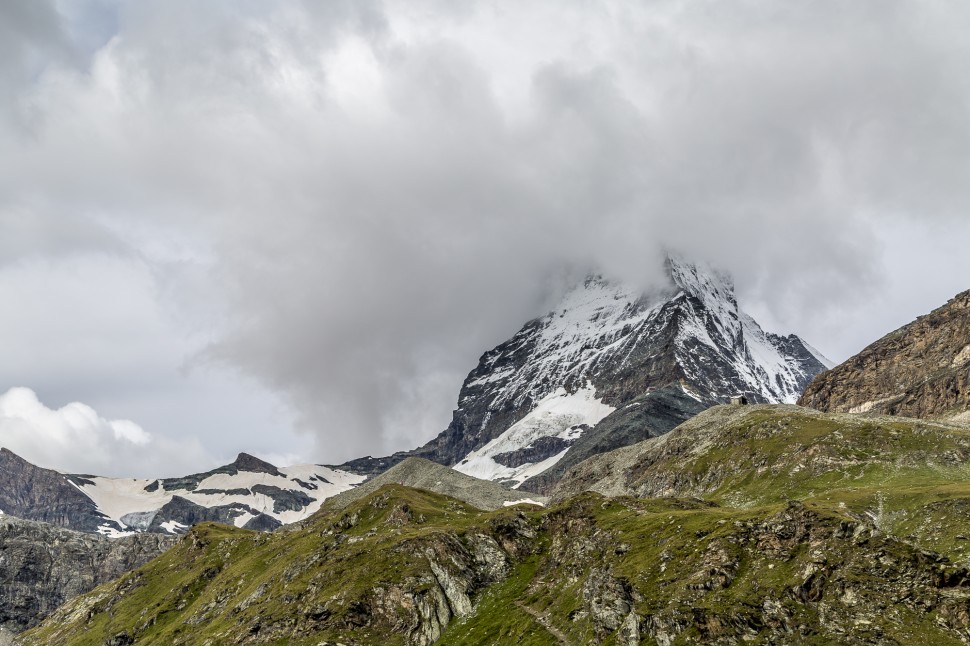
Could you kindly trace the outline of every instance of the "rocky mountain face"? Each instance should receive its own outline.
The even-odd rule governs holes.
[[[839,366],[818,376],[807,388],[798,403],[824,411],[883,414],[923,418],[952,418],[960,416],[970,422],[970,290],[960,294],[941,307],[877,341]]]
[[[281,468],[242,452],[233,463],[203,473],[168,479],[127,479],[63,473],[35,466],[6,449],[0,449],[0,511],[21,518],[46,522],[61,527],[119,537],[141,532],[179,534],[198,522],[213,521],[258,530],[271,530],[307,517],[319,509],[324,500],[361,482],[365,478],[351,473],[317,465],[299,465]]]
[[[169,548],[176,541],[173,537],[145,534],[112,541],[100,536],[71,531],[44,523],[21,520],[5,514],[0,516],[0,629],[15,633],[34,626],[64,602],[97,586],[143,565]]]
[[[646,295],[636,288],[592,277],[567,294],[553,312],[528,323],[508,341],[485,353],[464,383],[451,424],[442,434],[420,449],[381,459],[367,458],[350,462],[340,468],[369,475],[380,472],[411,454],[449,465],[467,474],[540,493],[548,491],[566,469],[588,457],[667,432],[704,409],[742,393],[755,402],[794,402],[807,383],[825,367],[823,358],[795,335],[784,337],[764,332],[738,305],[730,278],[708,267],[671,258],[666,263],[671,286]]]
[[[95,532],[106,519],[83,493],[78,490],[64,474],[35,466],[5,448],[0,448],[0,511],[20,518],[39,521],[80,531]]]
[[[397,645],[526,643],[547,644],[872,644],[970,643],[970,553],[968,547],[970,428],[902,418],[831,415],[792,406],[716,406],[664,436],[592,458],[569,472],[557,491],[565,496],[552,508],[522,505],[485,512],[440,494],[389,483],[340,508],[329,508],[287,531],[264,534],[207,523],[196,526],[172,549],[145,566],[68,603],[23,638],[24,643],[294,644]],[[635,495],[610,498],[588,487]]]

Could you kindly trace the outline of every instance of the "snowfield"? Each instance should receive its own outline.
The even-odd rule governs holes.
[[[588,383],[585,387],[571,394],[561,387],[540,401],[528,415],[508,428],[505,432],[481,448],[469,454],[453,468],[467,475],[487,480],[494,480],[511,483],[515,489],[523,482],[553,466],[564,456],[568,448],[542,461],[513,467],[504,466],[495,460],[496,456],[528,448],[541,438],[554,437],[566,440],[575,440],[588,428],[596,424],[616,409],[595,398],[595,387]]]
[[[318,465],[296,465],[277,469],[282,475],[259,472],[240,471],[235,474],[216,473],[202,480],[193,489],[183,488],[166,489],[160,480],[95,477],[85,478],[82,484],[71,483],[93,501],[99,511],[119,526],[121,530],[106,524],[99,529],[101,533],[113,538],[136,532],[129,516],[147,517],[150,523],[155,513],[177,496],[204,507],[238,505],[252,508],[257,514],[243,511],[234,520],[234,524],[240,527],[261,512],[286,525],[303,519],[318,511],[326,499],[351,488],[364,481],[366,477]],[[257,484],[303,493],[313,501],[300,510],[274,511],[274,499],[267,494],[251,491]],[[168,518],[161,523],[164,530],[174,533],[187,527]]]

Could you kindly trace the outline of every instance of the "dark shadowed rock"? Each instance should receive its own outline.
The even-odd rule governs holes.
[[[0,510],[7,514],[26,519],[39,521],[80,531],[94,532],[102,525],[115,525],[98,511],[93,502],[71,484],[70,477],[56,471],[35,466],[3,447],[0,451]]]
[[[174,496],[171,500],[157,511],[147,531],[171,533],[182,533],[195,524],[208,521],[226,524],[234,524],[235,519],[245,514],[258,515],[260,512],[246,505],[237,503],[226,505],[207,507],[199,505],[179,496]]]

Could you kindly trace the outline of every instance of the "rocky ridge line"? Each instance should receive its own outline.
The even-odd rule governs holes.
[[[799,400],[799,404],[828,412],[839,412],[895,415],[919,418],[958,418],[970,422],[970,290],[956,296],[943,306],[880,339],[840,365],[816,377]]]

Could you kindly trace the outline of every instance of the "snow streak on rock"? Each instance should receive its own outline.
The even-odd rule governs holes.
[[[740,309],[735,297],[733,284],[730,278],[708,267],[670,259],[668,264],[672,278],[681,291],[675,298],[684,298],[684,316],[677,338],[679,359],[690,382],[704,382],[706,366],[698,362],[696,353],[691,349],[699,343],[718,354],[740,379],[746,392],[756,394],[769,403],[795,403],[805,385],[805,372],[798,358],[787,352],[786,343],[797,343],[817,360],[816,354],[796,336],[783,337],[765,332],[756,321]],[[710,385],[709,392],[720,394],[722,387],[730,388],[731,384],[722,379],[720,383]]]
[[[481,448],[471,453],[453,468],[458,471],[478,478],[512,484],[514,488],[529,478],[554,465],[568,451],[568,442],[576,439],[588,428],[593,426],[615,410],[595,398],[595,390],[590,383],[582,389],[570,394],[563,387],[543,399],[527,416],[507,429],[504,433]],[[503,455],[513,454],[533,447],[537,441],[546,438],[555,438],[563,441],[567,447],[558,453],[536,462],[526,462],[508,466],[499,462]]]

